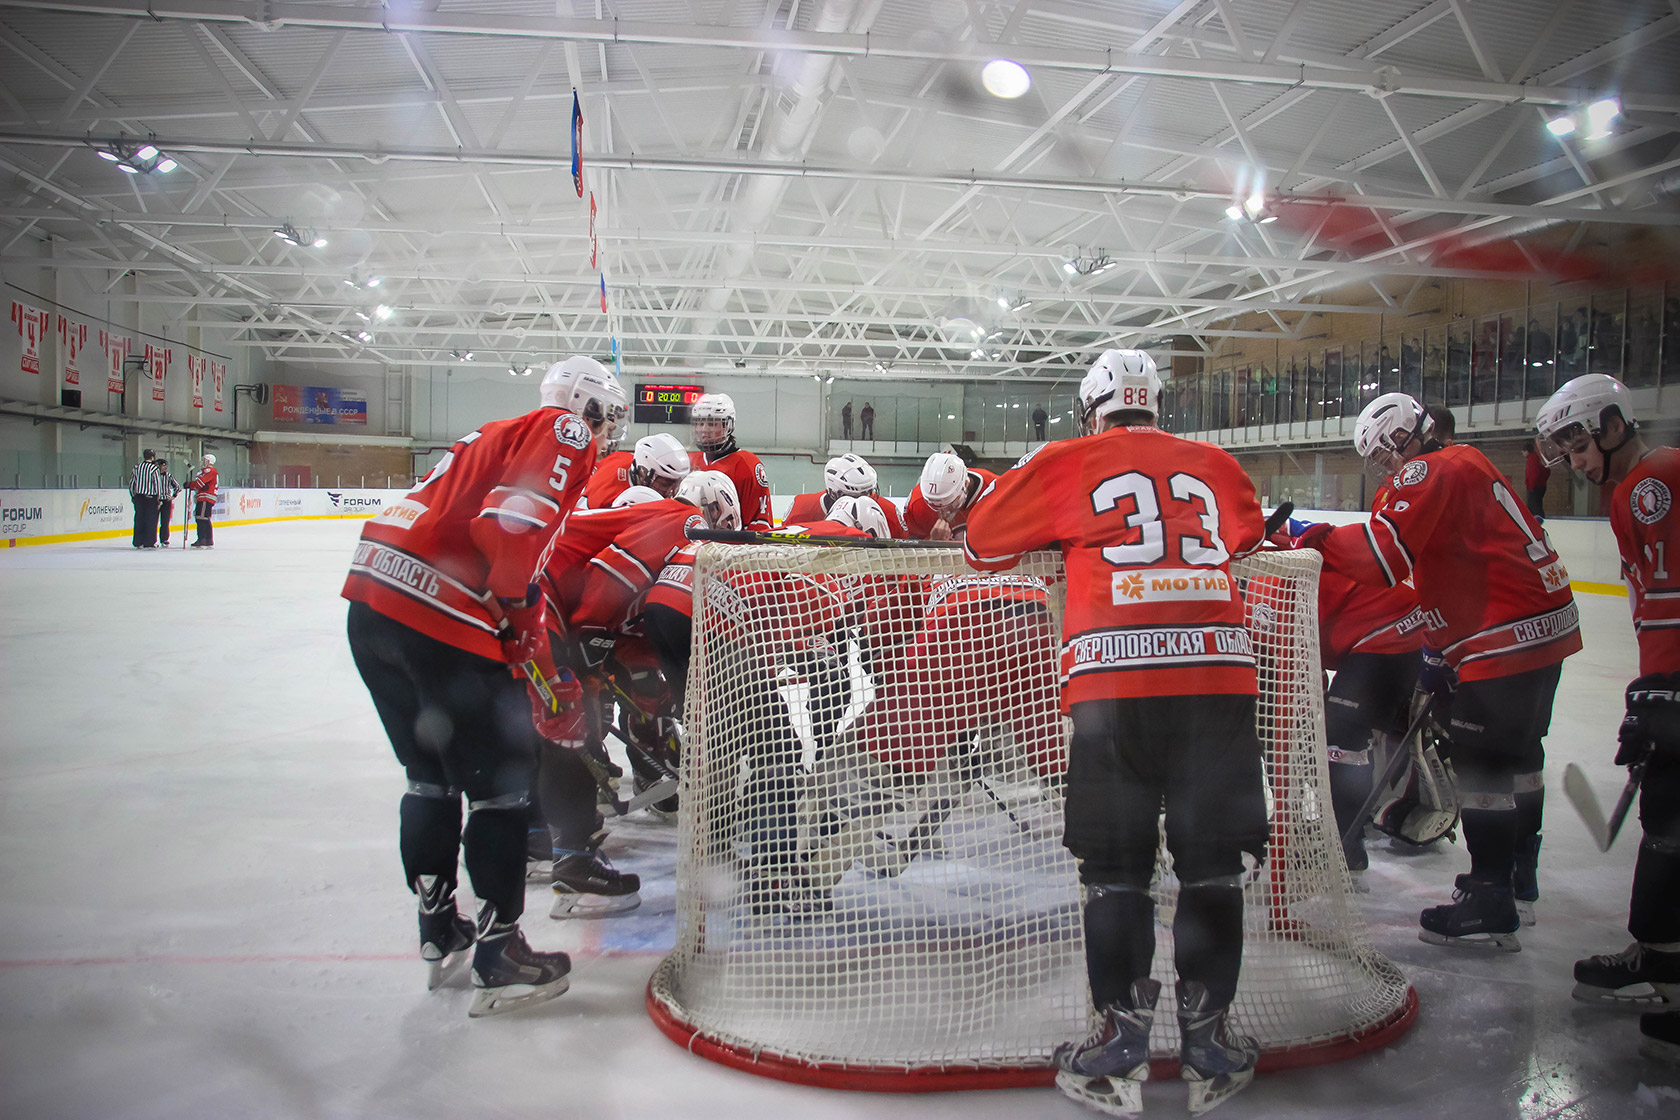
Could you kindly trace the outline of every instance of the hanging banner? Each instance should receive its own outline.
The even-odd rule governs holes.
[[[273,420],[280,423],[366,426],[368,406],[364,392],[345,389],[275,384],[272,388]]]
[[[600,305],[602,313],[606,313],[608,309],[607,304],[607,291],[603,274],[600,278]]]
[[[591,244],[591,267],[598,267],[598,245],[596,231],[597,206],[594,193],[590,190],[589,197],[589,233]]]
[[[212,361],[209,364],[209,370],[212,382],[213,411],[220,413],[223,409],[224,398],[223,391],[226,372],[226,364]]]
[[[49,313],[13,300],[11,307],[11,317],[18,330],[22,341],[21,362],[21,372],[40,375],[39,354],[40,346],[48,331]]]
[[[572,111],[572,129],[571,170],[577,195],[581,199],[584,194],[582,174],[582,136],[583,120],[577,91],[574,87],[574,95]]]
[[[80,373],[78,365],[78,357],[85,348],[88,331],[87,325],[61,314],[56,318],[61,350],[60,355],[63,361],[63,386],[70,388],[80,389]]]
[[[106,357],[107,381],[107,392],[120,394],[125,393],[124,362],[131,348],[131,338],[101,329],[98,336],[100,347]]]
[[[172,348],[159,347],[147,342],[145,349],[148,370],[152,381],[152,400],[160,403],[165,401],[165,389],[166,379],[173,356]]]
[[[190,382],[190,398],[191,408],[203,409],[203,394],[202,389],[206,363],[207,359],[201,356],[189,354],[187,360]]]

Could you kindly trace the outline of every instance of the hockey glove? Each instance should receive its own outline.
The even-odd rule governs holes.
[[[583,691],[581,683],[569,670],[562,670],[545,681],[547,691],[554,699],[553,705],[534,681],[527,685],[532,705],[534,727],[543,737],[569,749],[583,749],[587,732],[587,722],[583,704]]]
[[[1335,526],[1329,523],[1315,523],[1307,525],[1297,534],[1292,537],[1290,547],[1298,549],[1308,549],[1321,550],[1324,539],[1331,533]]]
[[[511,665],[520,665],[546,653],[548,648],[545,613],[545,601],[538,587],[535,583],[528,585],[525,600],[498,599],[503,618],[498,636],[502,647],[504,661]]]
[[[1438,721],[1444,725],[1458,685],[1457,674],[1443,654],[1423,646],[1421,667],[1416,687],[1430,696]]]
[[[1618,732],[1619,748],[1614,761],[1618,765],[1630,766],[1644,761],[1651,749],[1667,752],[1680,751],[1680,674],[1648,674],[1637,679],[1628,686],[1626,693],[1626,714]]]

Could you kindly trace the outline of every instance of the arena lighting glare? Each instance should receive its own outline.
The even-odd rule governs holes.
[[[375,317],[380,320],[387,320],[392,316],[393,312],[392,308],[387,305],[381,304],[375,308]]]
[[[1611,125],[1621,112],[1619,98],[1609,97],[1593,102],[1586,108],[1586,115],[1588,128],[1583,139],[1592,140],[1602,139],[1611,135]]]
[[[120,139],[95,150],[95,154],[105,160],[116,163],[120,171],[129,174],[169,173],[178,166],[178,162],[166,155],[149,142],[134,150]]]
[[[307,245],[313,248],[325,248],[328,244],[328,240],[323,236],[306,231],[301,232],[288,220],[272,230],[273,234],[284,242],[295,247],[300,247]]]
[[[986,63],[981,72],[982,82],[988,92],[1001,99],[1016,99],[1025,94],[1031,85],[1030,75],[1020,64],[1008,59],[999,58]]]
[[[1576,124],[1573,117],[1566,115],[1551,119],[1545,126],[1551,134],[1560,138],[1572,134],[1576,131]]]

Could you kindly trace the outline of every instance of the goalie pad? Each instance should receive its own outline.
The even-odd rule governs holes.
[[[1382,793],[1373,812],[1372,823],[1377,830],[1405,844],[1422,847],[1444,837],[1453,838],[1461,807],[1451,763],[1440,758],[1433,741],[1427,741],[1411,750],[1411,762]]]

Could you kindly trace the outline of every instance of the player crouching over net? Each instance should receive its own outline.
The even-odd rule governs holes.
[[[1098,1024],[1089,1037],[1056,1050],[1057,1086],[1066,1094],[1108,1114],[1136,1115],[1149,1069],[1149,1035],[1162,985],[1151,976],[1155,945],[1154,875],[1163,809],[1166,840],[1181,885],[1173,928],[1182,1067],[1192,1113],[1205,1112],[1248,1083],[1258,1057],[1257,1041],[1236,1031],[1229,1017],[1243,957],[1242,876],[1263,857],[1268,831],[1260,743],[1256,734],[1257,668],[1229,562],[1259,548],[1266,532],[1253,484],[1233,458],[1219,448],[1170,436],[1156,427],[1162,385],[1152,359],[1139,350],[1110,350],[1097,359],[1081,384],[1077,402],[1083,438],[1043,445],[982,492],[967,515],[965,552],[971,565],[986,570],[1010,569],[1027,551],[1056,546],[1064,554],[1068,583],[1061,671],[1063,708],[1071,718],[1064,843],[1080,863],[1089,984]]]

